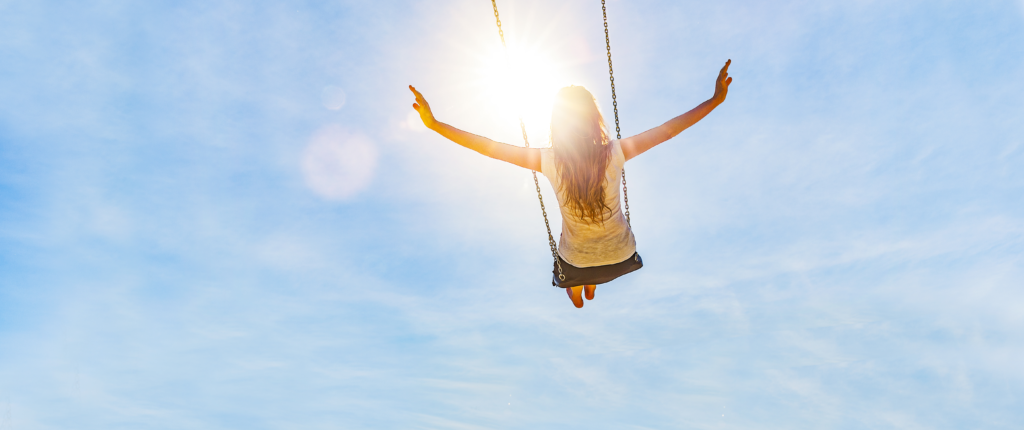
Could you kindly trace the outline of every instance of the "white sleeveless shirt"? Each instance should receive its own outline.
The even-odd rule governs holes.
[[[562,232],[559,240],[558,253],[567,262],[577,267],[590,267],[614,264],[624,261],[632,256],[636,250],[635,240],[620,206],[621,171],[626,161],[618,140],[610,140],[611,156],[605,174],[604,190],[606,209],[604,213],[605,222],[601,224],[589,224],[572,214],[565,206],[565,195],[560,191],[560,179],[554,159],[554,151],[550,148],[541,149],[541,172],[548,179],[555,191],[562,216]]]

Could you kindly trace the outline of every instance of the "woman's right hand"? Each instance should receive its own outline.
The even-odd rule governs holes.
[[[722,103],[726,98],[729,86],[732,82],[732,78],[728,76],[728,69],[731,63],[731,59],[725,63],[716,80],[715,91],[712,99],[716,105]]]
[[[409,85],[409,89],[415,94],[415,102],[412,106],[419,114],[421,119],[426,127],[429,129],[433,129],[437,121],[434,117],[428,103],[420,92],[419,92],[411,85]]]

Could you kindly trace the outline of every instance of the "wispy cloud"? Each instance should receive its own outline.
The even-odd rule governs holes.
[[[0,398],[0,428],[223,428],[256,427],[351,428],[792,428],[796,427],[1009,428],[1021,421],[1021,257],[1024,244],[1020,138],[1024,26],[1018,4],[839,2],[737,3],[607,2],[624,134],[641,132],[709,97],[717,67],[731,57],[736,80],[728,102],[690,131],[627,165],[634,222],[646,268],[597,290],[597,299],[577,311],[551,286],[545,235],[530,174],[448,143],[417,123],[406,84],[423,88],[440,117],[473,132],[518,144],[519,126],[499,102],[486,98],[480,73],[498,43],[490,4],[474,1],[379,4],[339,3],[317,8],[232,3],[94,4],[9,3],[0,7],[0,88],[7,102],[0,106]],[[593,90],[610,115],[601,13],[593,2],[499,2],[506,35],[513,44],[544,47],[562,61],[560,72]],[[531,142],[544,143],[544,125],[531,124]],[[550,189],[544,190],[554,226],[559,224]]]

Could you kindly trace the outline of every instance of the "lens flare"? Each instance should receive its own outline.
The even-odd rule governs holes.
[[[322,104],[326,109],[333,110],[339,110],[346,104],[346,94],[342,88],[328,84],[321,92],[321,100]]]
[[[339,125],[332,124],[321,128],[311,137],[310,142],[304,152],[301,165],[306,184],[314,193],[328,200],[346,200],[354,196],[367,187],[371,181],[376,167],[377,151],[372,142],[365,136],[348,132]]]

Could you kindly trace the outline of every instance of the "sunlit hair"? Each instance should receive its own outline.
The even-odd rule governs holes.
[[[585,222],[593,224],[604,223],[605,209],[610,209],[605,203],[604,183],[606,170],[611,156],[609,142],[603,117],[592,94],[583,86],[569,86],[561,89],[556,95],[552,111],[551,126],[551,142],[560,179],[560,192],[564,193],[566,206],[571,213]]]

